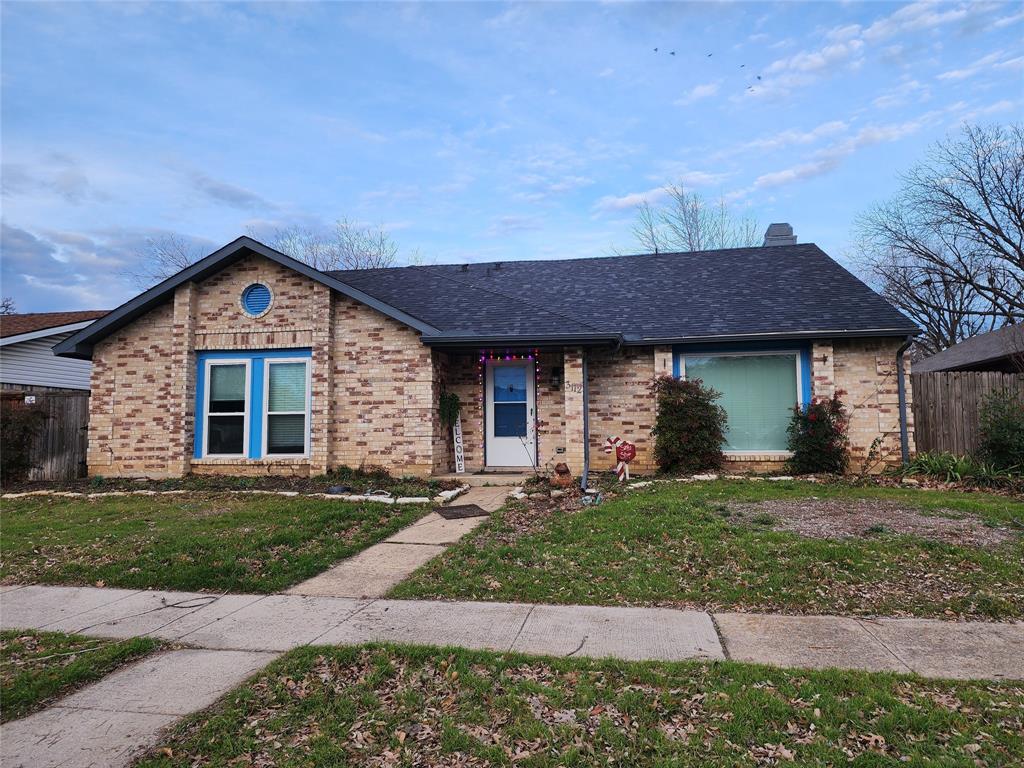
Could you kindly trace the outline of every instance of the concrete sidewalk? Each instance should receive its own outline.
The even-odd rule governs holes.
[[[798,616],[716,613],[670,609],[362,599],[284,595],[224,595],[66,587],[27,586],[5,590],[0,597],[0,627],[53,630],[108,637],[155,636],[206,649],[281,652],[305,644],[353,644],[371,641],[389,641],[563,656],[612,657],[629,660],[730,659],[781,666],[911,672],[935,678],[1024,679],[1024,623],[951,622],[919,619],[863,619],[823,616]]]
[[[54,705],[33,715],[4,724],[0,741],[0,765],[11,768],[104,768],[128,765],[139,751],[157,743],[159,732],[181,717],[209,706],[275,658],[276,654],[262,652],[218,651],[189,649],[159,653],[118,670],[107,677],[60,700]]]

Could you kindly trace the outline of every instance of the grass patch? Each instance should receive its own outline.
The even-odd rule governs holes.
[[[1024,502],[1004,496],[894,488],[874,488],[786,482],[719,482],[662,484],[614,498],[599,506],[557,512],[519,531],[510,522],[523,514],[520,508],[500,515],[394,588],[390,596],[609,605],[662,605],[793,613],[887,615],[996,619],[1024,618],[1024,542],[1018,534],[1000,546],[981,548],[929,540],[908,535],[871,535],[840,539],[816,539],[745,522],[729,512],[729,504],[777,499],[821,498],[890,500],[938,516],[971,514],[989,525],[1024,529]]]
[[[123,587],[273,593],[325,570],[330,565],[384,539],[425,514],[425,506],[349,502],[301,497],[192,494],[177,496],[137,496],[84,499],[33,497],[4,500],[1,518],[3,530],[3,560],[0,564],[0,579],[5,583],[89,584]]]
[[[84,685],[104,677],[118,667],[153,652],[161,647],[162,642],[149,638],[137,638],[119,641],[54,632],[10,630],[0,632],[0,720],[5,722],[23,717],[45,706],[56,697],[63,696]]]
[[[135,768],[248,765],[443,766],[658,766],[855,765],[1017,766],[1024,752],[1024,689],[1020,685],[934,682],[912,677],[851,672],[782,670],[734,663],[648,663],[528,658],[517,655],[368,645],[361,648],[306,647],[287,654],[210,710],[187,720]]]

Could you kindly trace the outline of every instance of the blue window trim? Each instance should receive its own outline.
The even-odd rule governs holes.
[[[722,354],[732,352],[766,352],[794,350],[798,352],[800,364],[800,406],[805,410],[811,401],[812,393],[811,366],[811,347],[809,343],[778,341],[767,341],[763,342],[741,342],[717,344],[705,344],[677,345],[673,347],[673,377],[680,378],[682,370],[681,360],[685,355],[706,354]]]
[[[195,407],[194,450],[193,456],[197,459],[203,458],[203,432],[205,424],[205,383],[206,362],[210,360],[248,360],[250,365],[249,426],[247,459],[262,459],[263,434],[263,406],[265,363],[267,359],[292,358],[311,358],[311,349],[292,349],[216,351],[205,351],[197,354],[197,370]]]

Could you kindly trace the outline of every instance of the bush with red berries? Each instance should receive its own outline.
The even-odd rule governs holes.
[[[830,398],[814,398],[806,407],[796,406],[788,429],[788,447],[792,454],[788,462],[789,471],[796,474],[827,473],[843,474],[849,465],[849,443],[848,432],[849,420],[838,392]]]

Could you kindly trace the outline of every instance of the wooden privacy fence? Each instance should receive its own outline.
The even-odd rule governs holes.
[[[975,453],[979,447],[980,411],[984,397],[991,392],[1006,389],[1014,393],[1024,408],[1024,374],[1010,374],[995,372],[928,372],[911,374],[915,442],[918,453],[936,451],[962,455]]]
[[[8,413],[12,408],[31,408],[41,411],[45,416],[37,433],[28,447],[28,480],[65,480],[86,476],[86,466],[87,436],[90,392],[86,391],[53,392],[45,391],[4,391],[0,396],[4,401],[4,412]],[[34,397],[34,403],[25,401]],[[7,446],[0,446],[0,450],[6,450]]]

